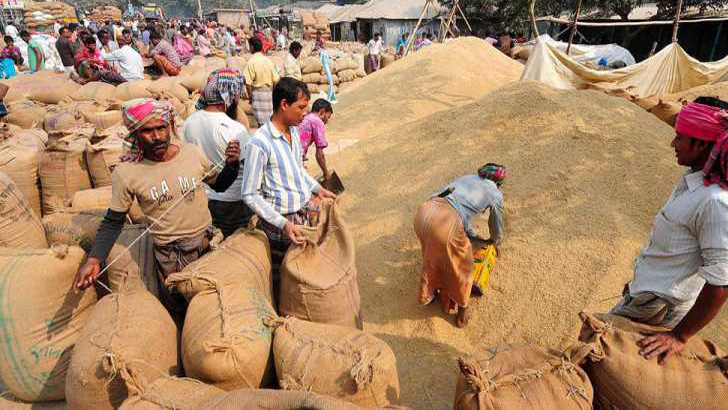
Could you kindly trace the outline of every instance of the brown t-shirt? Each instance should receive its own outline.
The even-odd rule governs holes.
[[[202,182],[213,183],[220,170],[210,172],[214,167],[199,147],[175,142],[181,148],[176,156],[169,162],[156,162],[145,159],[138,163],[120,163],[114,170],[112,177],[112,196],[110,209],[117,212],[128,212],[135,198],[146,216],[157,223],[150,230],[155,243],[159,245],[165,245],[182,238],[189,238],[202,234],[213,223],[208,208],[208,200]],[[179,198],[191,191],[179,204],[175,205]],[[162,214],[173,206],[174,208],[162,217]],[[209,172],[209,177],[202,179]]]

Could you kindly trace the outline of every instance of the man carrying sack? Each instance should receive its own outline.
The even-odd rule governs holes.
[[[272,87],[281,79],[274,64],[268,57],[263,54],[263,43],[257,38],[250,38],[249,43],[253,55],[248,62],[243,73],[246,80],[246,90],[250,100],[251,107],[257,123],[260,127],[270,121],[274,111],[272,96]]]
[[[134,200],[138,202],[144,215],[153,223],[150,230],[154,245],[154,250],[160,281],[164,281],[169,274],[181,271],[184,267],[198,259],[209,250],[212,237],[211,218],[207,207],[208,201],[201,183],[205,183],[217,192],[223,192],[232,185],[238,175],[240,148],[237,140],[227,144],[224,169],[218,171],[221,165],[212,164],[198,147],[170,141],[175,128],[173,108],[169,102],[149,99],[134,99],[123,104],[123,121],[129,132],[125,144],[129,153],[114,170],[112,177],[112,197],[110,206],[97,233],[95,243],[86,263],[78,271],[75,282],[78,288],[83,289],[93,284],[99,276],[100,268],[120,234],[127,214]],[[161,285],[163,303],[178,323],[183,318],[186,305],[182,297]]]
[[[503,233],[503,196],[499,188],[506,176],[505,166],[489,163],[480,168],[477,175],[473,174],[460,177],[432,197],[420,207],[415,219],[415,231],[420,241],[423,255],[423,264],[419,298],[419,303],[424,306],[430,304],[439,291],[441,305],[444,313],[448,314],[457,305],[457,326],[463,328],[469,322],[468,304],[472,290],[473,254],[470,238],[495,244],[497,249]],[[472,217],[483,213],[490,208],[489,227],[491,238],[487,240],[481,239],[471,226]]]
[[[297,127],[302,121],[307,110],[310,94],[304,82],[285,76],[273,89],[273,100],[274,112],[270,121],[263,123],[246,145],[245,150],[242,195],[245,202],[261,219],[260,227],[266,234],[270,242],[272,259],[274,295],[277,295],[278,286],[280,282],[279,267],[291,243],[299,245],[304,243],[304,237],[297,226],[315,226],[318,213],[318,204],[311,199],[314,194],[319,198],[337,198],[334,194],[320,186],[303,168],[301,143]]]
[[[612,309],[611,314],[623,316],[640,323],[672,329],[668,331],[655,333],[638,341],[643,356],[648,359],[659,356],[661,365],[671,356],[682,349],[687,341],[708,324],[718,313],[728,297],[728,113],[728,103],[710,97],[700,97],[693,103],[686,105],[678,115],[675,128],[676,135],[671,144],[675,151],[678,164],[690,168],[677,184],[672,194],[655,218],[649,246],[642,250],[635,262],[634,280],[625,286],[623,299]]]

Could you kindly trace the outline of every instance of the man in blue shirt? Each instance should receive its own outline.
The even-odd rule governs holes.
[[[397,54],[399,55],[403,55],[406,49],[407,45],[407,33],[404,33],[398,41],[395,48]]]

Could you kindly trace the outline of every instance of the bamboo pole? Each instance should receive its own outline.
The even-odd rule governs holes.
[[[432,0],[427,0],[424,7],[422,12],[415,27],[408,40],[407,46],[404,53],[404,57],[408,54],[413,44],[416,37],[417,30],[418,30],[427,12]]]
[[[567,57],[570,53],[570,49],[573,43],[574,38],[577,30],[578,19],[580,12],[582,4],[582,0],[577,0],[576,8],[575,9],[575,13],[573,21],[569,38],[569,42],[567,48],[566,53]]]
[[[684,0],[677,0],[677,5],[676,14],[673,27],[672,42],[675,43],[677,42],[677,39],[679,24],[681,16],[681,12],[683,1]]]
[[[530,0],[529,9],[529,15],[531,22],[533,32],[536,38],[540,35],[537,27],[535,13],[535,6],[536,0]]]
[[[448,14],[447,20],[444,26],[444,30],[440,34],[440,42],[444,42],[445,39],[448,32],[452,32],[450,28],[454,17],[455,16],[456,8],[455,6],[459,0],[456,0],[456,2],[451,9]]]
[[[458,0],[457,7],[457,8],[464,20],[471,34],[473,33],[473,30],[469,22],[469,21],[465,15],[465,14],[459,4],[459,0]]]
[[[249,0],[249,4],[250,6],[251,12],[253,19],[253,25],[255,30],[257,31],[258,29],[257,20],[256,20],[254,3],[253,0]]]

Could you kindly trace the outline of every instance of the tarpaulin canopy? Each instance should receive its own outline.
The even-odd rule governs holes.
[[[536,43],[522,75],[522,79],[536,79],[558,89],[577,89],[584,88],[585,84],[606,83],[615,88],[629,89],[629,93],[639,96],[665,95],[684,91],[694,87],[728,79],[728,57],[716,62],[703,63],[691,57],[676,43],[672,43],[650,58],[639,63],[622,69],[603,71],[591,69],[573,59],[548,42],[539,39]]]
[[[603,60],[608,65],[621,60],[627,66],[634,65],[636,61],[633,56],[627,49],[616,44],[594,45],[572,44],[570,52],[570,56],[576,61],[582,63],[590,62],[597,65]],[[547,34],[543,34],[537,39],[527,42],[526,45],[533,45],[539,40],[545,41],[562,52],[566,52],[569,43],[555,40]]]

